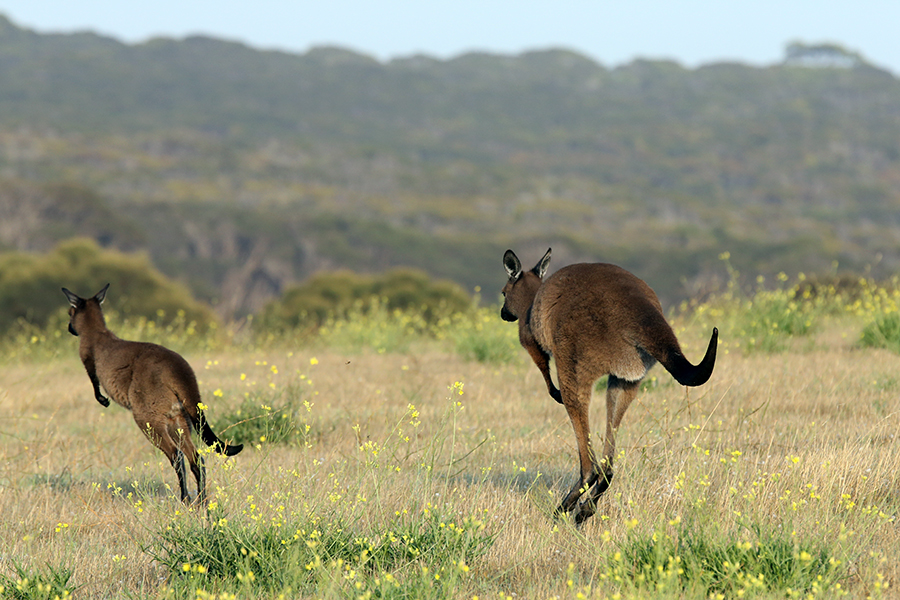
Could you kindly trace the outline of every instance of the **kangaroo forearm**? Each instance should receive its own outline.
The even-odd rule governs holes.
[[[562,403],[561,393],[552,380],[549,364],[550,360],[550,356],[535,344],[527,347],[529,353],[544,378],[549,394],[557,403]]]
[[[561,393],[559,389],[555,385],[549,375],[550,374],[545,374],[545,379],[547,386],[549,395],[558,403],[563,404]]]
[[[109,400],[103,396],[101,392],[99,379],[96,373],[96,366],[92,356],[88,355],[83,357],[83,364],[90,380],[93,388],[95,399],[104,407],[109,406]]]
[[[103,396],[101,390],[99,381],[96,374],[89,373],[89,377],[91,381],[93,387],[95,398],[103,407],[108,407],[110,402],[109,399]]]

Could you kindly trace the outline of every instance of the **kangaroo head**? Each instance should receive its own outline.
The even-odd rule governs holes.
[[[526,314],[532,303],[548,267],[551,255],[551,249],[548,249],[542,259],[529,271],[523,272],[521,262],[512,250],[507,250],[503,258],[503,263],[509,278],[502,290],[504,302],[501,312],[501,318],[512,323]]]
[[[102,313],[101,305],[104,300],[109,284],[91,298],[87,299],[82,298],[65,288],[61,288],[69,301],[70,305],[69,313],[70,319],[68,330],[71,334],[77,336],[88,327],[98,324],[104,327],[104,321]]]

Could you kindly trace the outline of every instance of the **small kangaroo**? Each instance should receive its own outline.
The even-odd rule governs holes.
[[[93,387],[95,399],[105,408],[111,403],[101,392],[101,386],[116,403],[131,411],[139,428],[157,448],[165,454],[176,471],[182,502],[190,505],[184,461],[186,456],[197,483],[197,501],[204,506],[206,502],[205,468],[189,434],[194,427],[199,431],[204,442],[226,456],[234,456],[243,449],[243,445],[227,445],[219,439],[208,424],[200,407],[200,392],[193,370],[182,356],[164,347],[151,343],[122,340],[106,327],[101,307],[109,287],[109,283],[92,298],[84,299],[62,287],[70,304],[68,332],[80,338],[79,354]]]
[[[572,511],[584,493],[589,492],[573,516],[578,527],[595,512],[598,498],[608,489],[613,476],[613,459],[615,452],[615,434],[647,371],[658,361],[684,386],[703,385],[712,374],[716,357],[718,331],[715,327],[704,357],[698,366],[692,365],[683,355],[676,336],[665,318],[658,297],[646,283],[626,270],[611,264],[575,264],[562,268],[543,282],[552,254],[550,248],[532,270],[523,273],[520,259],[509,249],[502,259],[509,278],[502,291],[504,299],[500,317],[509,322],[519,321],[519,338],[542,374],[551,397],[566,408],[576,436],[580,465],[577,481],[554,512],[556,517]],[[603,375],[608,375],[605,443],[602,460],[597,461],[590,442],[589,408],[593,383]],[[549,362],[551,355],[556,360],[559,390],[550,377]]]

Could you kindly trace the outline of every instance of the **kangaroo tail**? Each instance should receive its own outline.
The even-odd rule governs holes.
[[[713,332],[703,359],[697,366],[692,365],[683,355],[680,351],[669,353],[665,360],[659,360],[663,365],[681,385],[690,386],[698,386],[706,383],[712,374],[716,358],[718,332],[717,328],[713,328]]]
[[[209,446],[213,447],[215,451],[228,456],[232,456],[238,454],[243,448],[243,444],[238,444],[234,445],[226,444],[218,438],[208,423],[203,412],[198,410],[197,419],[202,440]]]

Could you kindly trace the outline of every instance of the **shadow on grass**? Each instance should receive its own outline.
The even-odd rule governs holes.
[[[67,465],[58,473],[48,473],[34,474],[28,477],[27,484],[33,487],[48,487],[53,493],[62,494],[67,494],[78,488],[86,488],[94,486],[99,490],[113,497],[119,497],[123,499],[177,498],[176,490],[170,485],[160,479],[143,477],[138,479],[132,478],[128,480],[111,477],[97,480],[80,479],[73,475]]]

